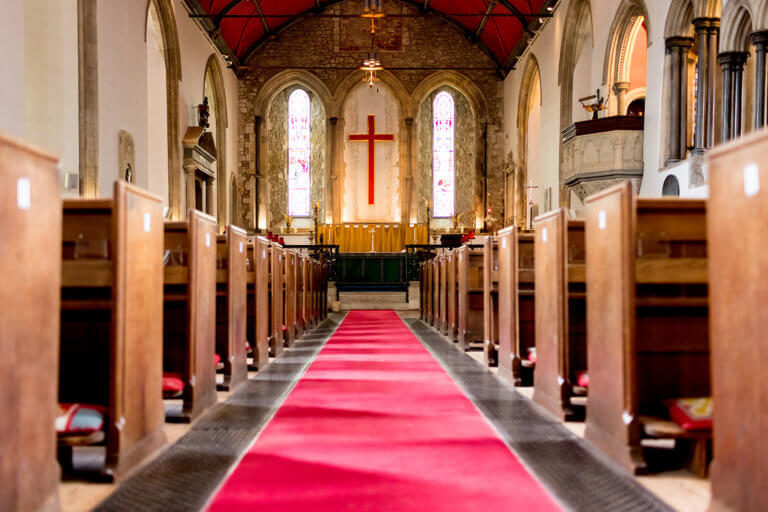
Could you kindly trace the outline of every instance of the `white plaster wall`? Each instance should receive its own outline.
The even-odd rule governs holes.
[[[505,79],[504,94],[505,153],[514,161],[518,161],[517,113],[522,75],[529,55],[535,55],[540,67],[542,85],[541,164],[539,192],[552,185],[553,193],[552,203],[555,208],[559,203],[559,177],[560,99],[560,87],[558,83],[558,71],[560,55],[560,41],[570,0],[563,0],[557,8],[552,19],[548,20],[540,34],[519,61],[517,66]],[[664,56],[664,27],[670,2],[666,0],[645,0],[648,16],[649,37],[646,103],[646,134],[644,140],[644,177],[640,194],[646,196],[659,196],[663,179],[660,148],[666,141],[666,135],[660,131],[662,115],[662,95]],[[611,28],[620,2],[616,0],[590,0],[593,31],[592,40],[594,45],[585,44],[586,54],[580,57],[577,69],[590,69],[581,86],[574,80],[574,98],[581,97],[581,88],[587,88],[590,95],[599,87],[604,97],[606,89],[603,79],[604,64]],[[689,182],[687,177],[681,183],[681,187]],[[573,119],[580,120],[585,118],[583,114]],[[581,108],[576,101],[573,109]]]
[[[24,7],[23,2],[12,0],[1,0],[2,14],[0,21],[0,77],[0,99],[3,105],[3,111],[0,117],[0,131],[4,132],[17,138],[24,138],[26,132],[25,127],[24,67],[25,54]]]
[[[25,0],[24,5],[24,82],[26,130],[26,140],[59,157],[63,171],[76,172],[78,168],[79,147],[78,142],[78,63],[77,0]]]
[[[99,126],[99,189],[102,196],[111,197],[114,180],[118,178],[118,132],[123,128],[133,135],[136,148],[137,177],[148,176],[148,130],[147,57],[145,34],[148,1],[134,0],[128,2],[98,2]],[[203,101],[205,69],[209,56],[216,51],[209,39],[190,17],[179,0],[174,0],[173,4],[178,32],[182,71],[182,80],[179,87],[179,135],[183,136],[190,123],[197,123],[195,108]],[[227,69],[224,60],[217,56],[223,71],[228,112],[227,141],[228,169],[219,176],[228,186],[230,174],[237,166],[238,110],[238,94],[237,79],[233,71]],[[167,170],[157,170],[167,174]],[[167,193],[163,200],[168,201]]]

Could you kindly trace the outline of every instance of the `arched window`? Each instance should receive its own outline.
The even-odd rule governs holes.
[[[434,98],[433,110],[433,217],[451,217],[454,213],[455,166],[454,154],[455,140],[455,113],[454,100],[448,92],[441,92]]]
[[[311,153],[310,138],[310,99],[308,94],[303,90],[298,89],[289,96],[288,145],[288,211],[291,216],[309,217],[310,213],[310,157]]]

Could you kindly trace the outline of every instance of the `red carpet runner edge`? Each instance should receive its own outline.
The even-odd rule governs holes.
[[[351,311],[212,501],[211,511],[253,510],[268,511],[410,511],[559,510],[557,504],[517,459],[455,383],[393,311]]]

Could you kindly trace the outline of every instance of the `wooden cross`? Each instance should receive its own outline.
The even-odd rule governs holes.
[[[394,134],[375,134],[375,115],[367,115],[368,126],[368,133],[364,134],[352,134],[348,137],[350,141],[364,141],[368,143],[368,204],[373,206],[375,195],[374,187],[375,171],[375,141],[394,141]]]

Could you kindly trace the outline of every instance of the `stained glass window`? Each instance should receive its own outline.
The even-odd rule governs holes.
[[[454,213],[454,197],[455,181],[454,148],[455,115],[454,100],[448,92],[441,92],[434,98],[433,110],[433,217],[451,217]]]
[[[291,94],[289,98],[288,143],[288,211],[290,216],[310,216],[310,157],[311,153],[310,138],[310,97],[305,91],[298,89]]]

